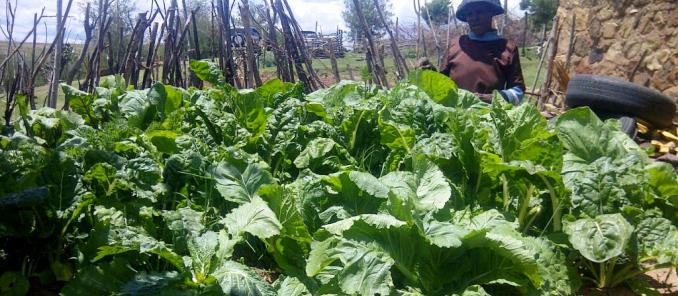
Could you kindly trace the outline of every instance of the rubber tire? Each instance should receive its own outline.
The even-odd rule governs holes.
[[[621,125],[620,130],[626,134],[632,139],[635,139],[637,132],[637,120],[634,118],[626,116],[602,115],[597,114],[602,121],[612,118],[615,118],[619,120]],[[553,126],[558,118],[559,117],[551,117],[548,121],[549,126]]]
[[[622,131],[628,135],[631,139],[635,138],[637,134],[637,122],[635,118],[629,117],[624,116],[617,119],[620,121],[621,125],[621,131]]]
[[[587,75],[576,75],[570,79],[567,89],[565,100],[566,105],[573,108],[575,107],[588,106],[593,109],[611,113],[620,114],[641,118],[658,128],[663,128],[671,125],[676,111],[676,106],[673,100],[654,90],[618,79],[604,76]]]

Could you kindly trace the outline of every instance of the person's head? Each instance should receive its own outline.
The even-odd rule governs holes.
[[[504,10],[499,3],[499,0],[464,0],[458,8],[455,16],[460,20],[468,23],[471,31],[477,35],[482,35],[493,29],[492,28],[492,16],[503,14]]]

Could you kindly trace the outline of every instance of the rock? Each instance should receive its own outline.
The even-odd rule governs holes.
[[[563,28],[561,32],[557,56],[562,57],[568,53],[568,42],[572,16],[576,14],[575,33],[576,41],[568,72],[573,73],[583,73],[627,78],[638,62],[643,54],[647,54],[632,80],[636,83],[649,86],[678,99],[678,36],[678,17],[674,16],[678,8],[678,0],[561,0],[558,12]]]
[[[664,27],[666,24],[666,19],[665,12],[663,11],[658,11],[655,15],[653,20],[655,25],[659,27]]]
[[[674,166],[674,167],[678,167],[678,156],[677,156],[673,154],[667,153],[655,159],[658,161],[665,162],[670,164]]]
[[[617,32],[618,25],[616,23],[612,22],[605,22],[603,26],[603,38],[609,39],[614,37]]]
[[[663,94],[669,97],[675,99],[673,100],[678,100],[678,86],[673,86],[675,87],[672,87],[663,91]]]
[[[620,43],[614,43],[608,50],[605,55],[605,59],[613,63],[623,65],[628,64],[628,59],[627,61],[623,54],[623,49]]]
[[[642,46],[640,42],[636,40],[632,40],[627,42],[624,46],[625,57],[629,59],[632,59],[639,56],[643,53],[640,52],[641,46]]]
[[[612,19],[616,14],[614,10],[610,7],[608,6],[603,8],[596,14],[599,20],[604,21],[606,21]]]

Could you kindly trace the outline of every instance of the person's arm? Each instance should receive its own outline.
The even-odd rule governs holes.
[[[507,69],[507,89],[500,91],[503,97],[509,102],[516,105],[522,102],[524,95],[525,89],[526,89],[523,76],[520,62],[519,51],[516,46],[511,44],[512,50],[511,62]]]
[[[431,63],[429,59],[425,57],[423,57],[416,61],[416,67],[417,69],[426,70],[437,71],[436,67],[432,64]]]

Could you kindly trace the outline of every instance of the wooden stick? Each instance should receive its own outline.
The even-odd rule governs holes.
[[[379,84],[385,87],[388,87],[388,82],[385,73],[384,65],[381,61],[379,53],[375,42],[370,31],[369,26],[367,22],[359,0],[353,0],[354,5],[364,33],[367,39],[368,47],[369,47],[368,52],[370,52],[372,57],[375,77]]]
[[[380,19],[389,37],[392,52],[396,68],[396,76],[398,80],[403,79],[409,72],[407,66],[397,45],[397,42],[388,24],[385,19],[383,12],[379,9],[378,0],[373,0],[374,5]]]
[[[537,82],[538,82],[545,58],[547,50],[549,47],[551,40],[547,40],[545,48],[542,49],[542,52],[534,81],[533,83],[531,92],[534,93],[536,89]],[[546,24],[544,24],[542,28],[542,43],[546,38],[545,36],[546,32]]]
[[[425,3],[424,8],[426,9],[429,26],[430,29],[434,38],[434,44],[436,48],[436,52],[438,65],[439,68],[442,61],[441,48],[438,37],[438,33],[432,20],[431,14],[428,6],[425,0]]]
[[[149,48],[146,63],[145,69],[142,81],[142,89],[149,88],[151,83],[150,78],[154,67],[153,62],[155,57],[156,51],[156,44],[158,29],[158,23],[154,23],[151,31]]]
[[[282,0],[275,0],[275,8],[279,16],[280,16],[281,24],[284,34],[284,41],[286,50],[291,63],[293,62],[294,68],[297,72],[297,76],[306,89],[307,93],[314,89],[303,67],[301,59],[302,59],[297,47],[297,43],[295,40],[290,23],[290,20],[283,7]],[[290,68],[292,68],[291,64]]]
[[[54,63],[50,86],[49,85],[48,106],[52,108],[56,108],[56,105],[58,93],[58,87],[60,76],[62,64],[63,46],[63,36],[62,32],[65,24],[65,20],[62,9],[63,9],[63,0],[56,0],[56,11],[57,9],[56,18],[57,33],[56,40],[56,46],[54,59]]]
[[[289,18],[293,29],[296,34],[296,42],[299,49],[300,53],[304,58],[304,63],[310,76],[312,85],[316,89],[325,87],[319,77],[317,73],[312,66],[312,57],[306,47],[304,40],[303,33],[299,24],[294,16],[293,12],[287,0],[283,0],[284,5],[287,9]]]
[[[85,18],[83,23],[85,35],[85,41],[80,55],[76,61],[68,72],[66,82],[69,85],[71,85],[77,74],[81,69],[82,64],[87,56],[89,46],[92,40],[94,28],[95,28],[95,22],[90,23],[90,16],[91,4],[87,3],[85,14]],[[66,110],[69,106],[65,106]]]
[[[335,43],[334,39],[330,38],[328,43],[329,49],[328,49],[331,62],[332,70],[335,79],[335,83],[337,83],[341,81],[341,79],[337,62],[335,52]],[[337,37],[338,39],[338,35],[337,33]]]
[[[569,66],[571,61],[571,57],[573,53],[576,40],[575,35],[576,14],[572,14],[572,23],[570,29],[570,33],[568,47],[568,51],[566,57],[565,69],[569,69]]]
[[[241,14],[241,18],[244,26],[246,42],[246,61],[251,74],[250,75],[254,80],[254,86],[258,87],[262,85],[262,82],[259,73],[258,67],[256,61],[256,57],[254,51],[254,45],[253,40],[251,34],[250,11],[248,0],[241,0],[242,6],[239,6]]]
[[[647,48],[643,53],[638,61],[635,65],[633,69],[630,73],[628,77],[628,81],[631,82],[633,82],[635,76],[641,65],[646,57],[648,53],[648,52]]]
[[[552,82],[554,62],[557,53],[560,29],[559,17],[557,15],[554,19],[554,24],[552,33],[552,37],[553,43],[552,41],[553,46],[551,48],[550,53],[547,73],[546,80],[544,86],[542,90],[542,99],[548,99],[549,103],[551,100],[549,95],[550,93],[550,89]]]

